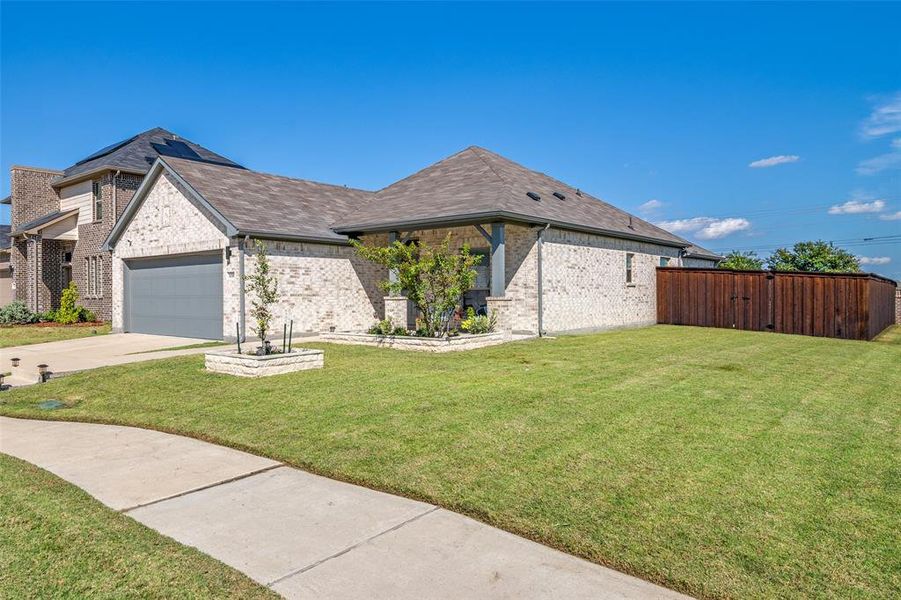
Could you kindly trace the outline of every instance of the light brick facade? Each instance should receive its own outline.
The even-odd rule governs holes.
[[[387,278],[387,271],[358,257],[350,246],[316,243],[265,241],[272,271],[279,279],[279,301],[274,310],[276,331],[293,319],[294,333],[329,331],[358,331],[367,328],[382,315],[384,309],[383,294],[377,283]],[[140,209],[126,227],[114,247],[112,281],[113,304],[112,319],[114,329],[123,330],[123,300],[124,261],[154,256],[167,256],[211,251],[220,252],[223,258],[223,338],[235,338],[235,324],[240,322],[240,252],[236,241],[230,241],[199,205],[191,201],[186,189],[164,173],[157,180],[144,199]],[[256,267],[257,244],[253,241],[245,251],[245,275],[251,275]],[[250,311],[252,298],[247,293],[245,303],[246,335],[252,338]],[[366,243],[386,243],[386,235],[365,238]]]
[[[563,230],[551,229],[546,232],[543,250],[543,301],[544,329],[549,332],[600,329],[651,324],[656,322],[656,269],[662,257],[668,258],[671,266],[680,266],[679,248]],[[626,254],[632,254],[632,284],[626,281]]]
[[[680,266],[679,248],[550,228],[543,233],[541,281],[544,331],[561,332],[654,324],[656,317],[656,269],[664,256],[672,266]],[[265,240],[272,271],[279,281],[279,301],[273,311],[275,337],[292,319],[294,333],[323,332],[361,332],[386,315],[385,295],[378,285],[388,277],[386,269],[359,258],[347,245]],[[240,241],[230,240],[215,222],[178,182],[164,172],[150,189],[141,206],[116,243],[112,259],[113,327],[122,330],[124,260],[214,251],[221,254],[223,269],[223,338],[233,339],[240,319]],[[506,229],[505,295],[502,300],[488,299],[489,307],[503,307],[502,329],[517,332],[539,331],[538,228],[508,223]],[[466,244],[475,251],[488,251],[489,243],[474,226],[415,231],[410,237],[434,245],[450,234],[454,250]],[[253,275],[260,241],[251,240],[244,252],[245,275]],[[249,292],[245,299],[246,336],[252,339],[251,296]],[[398,325],[403,311],[397,300],[389,299],[389,314]],[[363,236],[364,244],[387,244],[387,235]],[[626,254],[631,254],[632,283],[626,283]],[[488,286],[481,275],[478,286]]]

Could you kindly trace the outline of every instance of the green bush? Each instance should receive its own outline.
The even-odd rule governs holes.
[[[79,298],[78,290],[74,281],[71,281],[67,287],[63,290],[59,308],[56,312],[56,322],[62,324],[74,324],[80,320],[80,311],[77,302]]]
[[[19,301],[15,301],[0,309],[0,324],[26,324],[35,322],[37,316],[29,310],[23,302]]]
[[[374,335],[381,335],[386,336],[391,335],[394,330],[394,327],[389,319],[384,319],[379,321],[369,328],[368,333]]]
[[[35,318],[37,322],[55,322],[57,319],[57,311],[52,309],[47,311],[35,314]]]
[[[493,314],[489,316],[483,315],[477,315],[472,307],[468,307],[466,315],[466,318],[461,321],[461,329],[465,332],[472,334],[482,334],[489,333],[494,330],[496,323],[496,318]]]

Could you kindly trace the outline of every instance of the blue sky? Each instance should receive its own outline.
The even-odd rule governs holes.
[[[0,160],[4,172],[0,193],[9,194],[8,170],[12,163],[63,168],[104,145],[160,125],[257,170],[376,190],[468,145],[481,145],[667,226],[711,249],[756,248],[763,256],[776,246],[806,239],[846,240],[848,249],[872,261],[863,268],[901,279],[901,4],[569,4],[268,4],[264,3],[50,4],[3,2],[0,6]]]

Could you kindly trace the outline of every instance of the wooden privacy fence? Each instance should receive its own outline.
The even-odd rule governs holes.
[[[894,322],[896,285],[894,281],[871,274],[841,274],[728,270],[658,267],[657,272],[657,323],[728,328],[864,340],[870,340]]]

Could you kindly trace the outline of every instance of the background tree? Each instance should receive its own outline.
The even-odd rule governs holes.
[[[718,267],[724,269],[747,270],[762,270],[765,262],[757,256],[756,252],[752,251],[747,252],[733,251],[726,255],[725,259],[718,264]]]
[[[257,241],[256,268],[253,274],[245,276],[245,280],[248,284],[247,290],[255,296],[251,303],[251,316],[256,323],[256,327],[251,327],[252,331],[258,336],[264,348],[266,347],[267,336],[273,316],[271,306],[278,301],[278,282],[276,277],[270,273],[270,265],[265,244]]]
[[[433,337],[446,335],[455,309],[464,293],[475,284],[476,273],[473,267],[479,263],[481,256],[472,255],[468,246],[464,244],[460,252],[450,251],[451,234],[439,244],[435,246],[418,243],[405,244],[399,240],[386,247],[370,247],[356,241],[352,242],[360,256],[397,272],[397,282],[385,281],[379,285],[389,294],[405,294],[421,313],[421,321],[427,335]]]
[[[859,260],[851,253],[830,243],[819,241],[800,242],[794,245],[791,250],[783,248],[777,249],[767,260],[767,269],[782,271],[837,272],[860,272]]]

